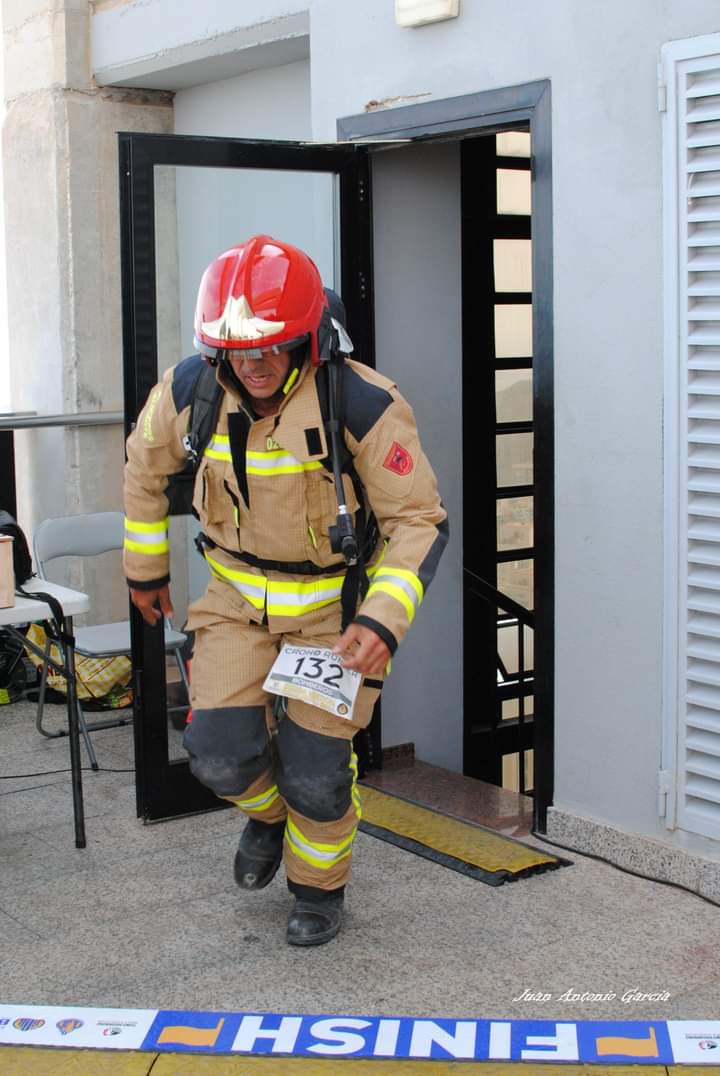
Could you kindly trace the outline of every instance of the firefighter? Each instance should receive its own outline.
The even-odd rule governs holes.
[[[202,527],[200,546],[211,574],[206,593],[190,606],[187,628],[195,632],[192,686],[192,721],[183,737],[193,774],[219,796],[231,800],[248,818],[234,860],[235,879],[243,890],[261,890],[271,881],[283,859],[294,902],[286,937],[292,945],[318,945],[330,940],[340,929],[353,840],[361,814],[352,736],[369,723],[390,659],[415,616],[447,540],[447,515],[439,499],[435,477],[420,445],[413,413],[393,382],[356,361],[329,354],[340,370],[341,416],[328,419],[328,378],[321,376],[330,341],[346,340],[340,320],[333,318],[318,270],[303,251],[267,236],[256,236],[218,256],[206,270],[200,285],[195,318],[195,343],[200,353],[170,369],[150,394],[127,445],[125,570],[132,600],[150,625],[170,614],[167,476],[185,468],[191,403],[199,363],[213,362],[223,392],[215,432],[204,449],[195,480],[193,506]],[[284,698],[278,706],[263,685],[282,645],[334,651],[340,666],[362,675],[354,708],[344,716],[298,697]],[[339,552],[333,526],[354,523],[359,547],[349,565]],[[343,468],[331,457],[342,440]]]

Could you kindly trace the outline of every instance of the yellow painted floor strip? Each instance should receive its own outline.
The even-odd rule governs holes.
[[[358,1060],[335,1058],[328,1059],[250,1058],[231,1057],[217,1058],[161,1055],[152,1070],[152,1076],[239,1076],[246,1073],[251,1076],[332,1076],[336,1073],[340,1076],[444,1076],[448,1074],[471,1076],[575,1076],[588,1073],[592,1076],[666,1076],[666,1066],[615,1066],[599,1065],[587,1066],[563,1063],[556,1064],[478,1062],[458,1061]],[[193,1067],[185,1067],[187,1060],[191,1060]]]
[[[557,857],[467,823],[437,813],[366,786],[360,786],[363,810],[363,820],[372,825],[385,829],[437,851],[489,872],[506,871],[511,874],[518,874],[542,866],[558,863]]]
[[[585,1065],[570,1063],[437,1061],[325,1059],[218,1055],[206,1056],[193,1054],[147,1053],[34,1047],[0,1047],[0,1073],[4,1076],[150,1076],[259,1076],[331,1076],[336,1073],[346,1076],[442,1076],[449,1074],[472,1076],[667,1076],[705,1076],[719,1071],[716,1066],[613,1065],[599,1064]]]
[[[67,1049],[51,1047],[0,1046],[0,1075],[5,1076],[149,1076],[156,1054],[146,1053],[107,1051],[96,1049]],[[192,1070],[184,1069],[189,1076]]]

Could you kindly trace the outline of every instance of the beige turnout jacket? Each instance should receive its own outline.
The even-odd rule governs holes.
[[[337,506],[332,475],[321,463],[329,454],[317,386],[318,370],[305,363],[276,415],[255,419],[219,372],[224,391],[215,435],[205,450],[195,480],[193,505],[209,543],[204,553],[211,573],[234,589],[234,603],[252,622],[266,622],[271,633],[299,631],[304,617],[321,609],[340,625],[340,594],[346,569],[342,557],[330,551],[329,528],[336,522]],[[358,362],[347,360],[343,376],[344,437],[368,504],[378,522],[380,538],[368,561],[369,588],[354,620],[376,631],[393,652],[408,630],[433,575],[448,536],[447,514],[439,499],[435,476],[422,450],[412,410],[391,381]],[[202,358],[193,356],[169,370],[151,393],[127,442],[125,571],[130,586],[151,589],[169,581],[167,475],[183,470],[188,456],[182,440],[188,430],[192,391]],[[253,560],[328,568],[328,574],[317,575],[256,565]],[[351,478],[344,474],[346,504],[353,513],[360,507]]]

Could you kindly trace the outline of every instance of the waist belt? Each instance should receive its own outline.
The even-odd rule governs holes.
[[[345,570],[346,566],[344,560],[325,567],[319,566],[310,561],[298,562],[273,560],[260,558],[250,553],[230,550],[217,544],[202,532],[195,537],[195,543],[199,552],[204,556],[206,548],[217,549],[250,566],[266,570],[278,571],[286,574],[320,576],[333,575]]]
[[[258,558],[253,555],[224,549],[201,532],[195,539],[196,547],[205,559],[212,574],[230,585],[257,610],[267,610],[268,615],[299,616],[342,600],[342,631],[346,628],[355,616],[358,600],[364,598],[368,585],[368,574],[373,575],[379,566],[379,562],[366,571],[362,562],[347,568],[343,561],[324,569],[309,562],[283,562]],[[279,581],[229,568],[214,559],[207,550],[216,548],[253,567],[293,574],[324,576],[324,580],[315,582]],[[343,571],[342,575],[330,573],[338,573],[339,568]]]

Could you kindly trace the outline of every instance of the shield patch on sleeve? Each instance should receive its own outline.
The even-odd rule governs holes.
[[[409,451],[396,441],[394,441],[383,463],[383,467],[399,475],[404,476],[409,474],[413,468],[413,459]]]

